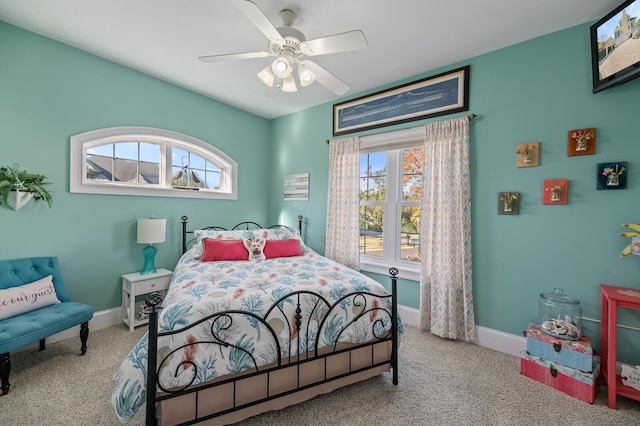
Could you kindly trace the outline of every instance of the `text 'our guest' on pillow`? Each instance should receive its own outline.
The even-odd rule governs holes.
[[[41,279],[25,285],[0,290],[0,320],[8,318],[54,304],[60,303],[55,291],[53,284],[53,277],[50,275]]]

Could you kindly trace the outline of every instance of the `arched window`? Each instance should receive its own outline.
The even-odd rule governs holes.
[[[70,157],[70,192],[78,193],[111,194],[224,199],[237,199],[237,163],[221,151],[211,145],[190,136],[166,130],[146,127],[115,127],[86,132],[71,137]]]

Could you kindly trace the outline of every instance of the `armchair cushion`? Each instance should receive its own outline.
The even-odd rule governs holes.
[[[36,310],[25,313],[0,321],[0,353],[10,352],[75,326],[89,321],[93,316],[93,308],[89,305],[73,302],[67,302],[47,306]]]

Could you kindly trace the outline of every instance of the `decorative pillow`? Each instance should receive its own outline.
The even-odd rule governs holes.
[[[297,229],[286,227],[281,228],[265,229],[259,229],[253,230],[254,237],[263,238],[267,240],[277,240],[298,239],[300,247],[303,253],[307,253],[309,250],[307,246],[305,245],[299,232]]]
[[[303,256],[303,253],[300,244],[300,240],[296,239],[287,239],[283,240],[267,240],[264,250],[264,254],[267,259],[281,257]]]
[[[262,238],[254,238],[248,239],[244,239],[243,243],[247,250],[249,254],[248,260],[266,260],[265,255],[263,251],[265,247],[266,240]]]
[[[194,235],[197,239],[198,244],[203,238],[208,238],[222,240],[241,240],[246,238],[250,238],[254,235],[251,230],[236,230],[224,231],[218,230],[205,229],[201,230],[195,230]]]
[[[60,303],[54,288],[52,274],[37,281],[15,287],[0,290],[0,319],[4,319],[41,308],[50,305]]]
[[[222,261],[239,260],[248,260],[249,254],[244,245],[242,240],[223,240],[208,238],[202,238],[202,253],[200,257],[200,262]]]

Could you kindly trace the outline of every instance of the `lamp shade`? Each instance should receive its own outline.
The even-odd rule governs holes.
[[[271,66],[266,66],[262,71],[257,74],[258,76],[267,86],[272,87],[274,82],[275,76],[271,68]]]
[[[148,219],[137,219],[137,243],[142,244],[146,244],[161,243],[165,241],[166,219],[146,218]]]
[[[297,90],[295,80],[293,76],[288,76],[290,77],[285,78],[281,89],[285,92],[296,92]]]
[[[301,86],[305,87],[312,83],[316,80],[316,75],[311,70],[308,64],[308,61],[303,61],[298,68],[299,78]]]
[[[273,73],[276,77],[286,79],[291,73],[292,68],[289,61],[286,57],[280,56],[273,61],[271,67]]]

